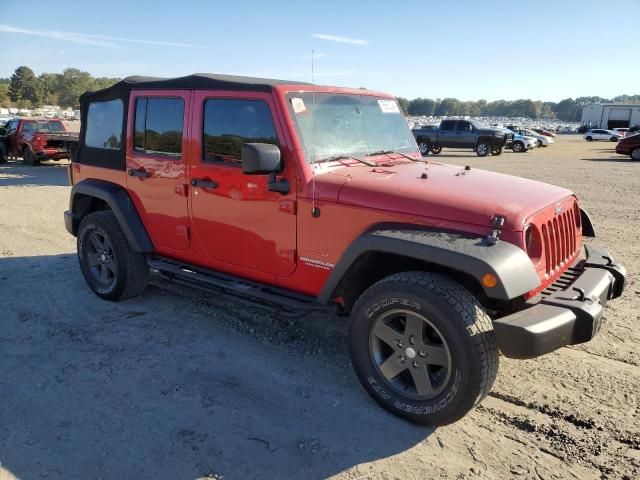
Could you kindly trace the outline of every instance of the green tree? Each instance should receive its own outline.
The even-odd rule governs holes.
[[[409,100],[403,97],[397,97],[396,99],[401,109],[406,116],[408,114],[409,104]]]
[[[23,66],[19,66],[15,71],[10,80],[9,91],[9,96],[12,102],[26,107],[40,104],[40,98],[41,92],[38,87],[38,83],[34,73],[29,67]]]
[[[11,105],[11,102],[9,94],[9,89],[10,83],[9,79],[0,79],[0,106],[6,107]]]
[[[61,81],[62,75],[53,73],[43,73],[38,77],[38,81],[42,90],[42,104],[53,105],[59,105],[59,92],[61,88]]]
[[[89,73],[75,68],[68,68],[63,71],[60,79],[59,96],[59,104],[64,108],[68,107],[75,108],[79,107],[79,96],[86,91],[92,90],[93,83],[93,79]]]
[[[576,104],[575,100],[571,98],[568,98],[561,101],[555,105],[554,111],[559,119],[567,121],[575,121],[576,118],[580,109],[580,107]]]
[[[409,101],[408,111],[410,115],[423,116],[433,116],[435,111],[436,103],[434,100],[426,98],[417,98]]]

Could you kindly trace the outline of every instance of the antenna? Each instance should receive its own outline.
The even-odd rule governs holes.
[[[320,217],[320,211],[316,204],[316,188],[315,177],[316,163],[315,165],[316,157],[315,130],[315,89],[314,66],[314,61],[315,53],[313,49],[311,51],[311,73],[312,95],[311,120],[312,126],[312,136],[311,140],[312,144],[311,155],[312,179],[312,208],[311,213],[313,217]]]

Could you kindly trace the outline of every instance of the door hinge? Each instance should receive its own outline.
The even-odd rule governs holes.
[[[297,202],[294,200],[280,200],[279,203],[279,210],[286,213],[294,215],[296,214],[296,210]]]

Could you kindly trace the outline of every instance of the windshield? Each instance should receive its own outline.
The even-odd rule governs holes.
[[[290,113],[295,125],[307,162],[312,163],[323,159],[340,155],[360,157],[379,151],[395,151],[403,153],[413,153],[418,151],[415,140],[395,100],[362,95],[323,93],[297,92],[286,95]]]

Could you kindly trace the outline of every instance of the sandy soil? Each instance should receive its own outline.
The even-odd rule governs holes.
[[[500,372],[491,397],[458,424],[435,430],[415,427],[384,412],[364,393],[351,369],[345,346],[345,321],[336,317],[317,315],[293,322],[244,307],[231,300],[180,288],[155,278],[142,297],[121,303],[107,303],[92,295],[82,279],[75,256],[75,240],[64,229],[62,215],[69,199],[65,168],[52,162],[36,168],[10,162],[0,168],[0,480],[45,478],[66,479],[326,478],[348,479],[503,478],[540,479],[640,478],[640,341],[638,300],[640,293],[640,164],[614,154],[612,143],[585,143],[577,137],[564,136],[552,147],[531,152],[479,159],[466,152],[442,152],[439,160],[525,176],[566,186],[576,191],[596,222],[598,239],[631,272],[626,294],[607,308],[603,330],[594,341],[529,361],[501,360]]]

